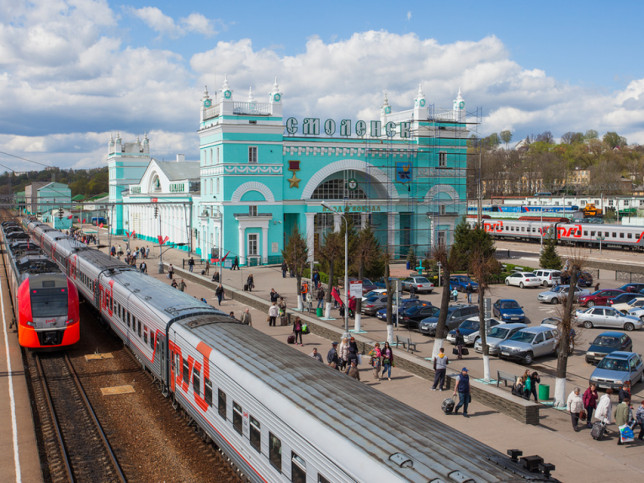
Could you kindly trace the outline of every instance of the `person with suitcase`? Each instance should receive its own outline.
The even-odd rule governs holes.
[[[586,390],[583,395],[584,406],[587,416],[587,427],[592,429],[592,419],[593,413],[597,405],[598,395],[595,383],[590,383],[589,387]]]
[[[446,415],[452,414],[455,406],[455,401],[451,398],[447,398],[443,402],[442,401],[441,408]]]
[[[468,412],[467,414],[468,406],[471,401],[470,384],[468,370],[466,367],[463,367],[460,374],[457,379],[456,386],[453,395],[454,398],[458,394],[459,398],[459,402],[454,409],[454,414],[458,414],[458,409],[463,406],[463,416],[467,418],[469,417]]]
[[[595,417],[597,420],[593,425],[591,432],[591,436],[596,440],[601,440],[603,437],[606,430],[606,425],[611,423],[612,405],[611,396],[613,392],[611,388],[608,388],[605,393],[600,398],[595,411]]]
[[[295,337],[295,344],[297,345],[299,339],[299,345],[303,346],[302,334],[303,332],[303,325],[301,320],[300,317],[296,317],[293,326],[293,333]]]
[[[462,359],[463,354],[464,338],[459,329],[457,327],[456,332],[455,339],[455,343],[457,350],[458,355],[458,359]]]
[[[268,317],[269,327],[274,326],[272,327],[276,326],[276,320],[279,315],[279,307],[278,307],[276,302],[273,302],[268,311]]]

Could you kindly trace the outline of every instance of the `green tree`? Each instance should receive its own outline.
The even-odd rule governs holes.
[[[563,265],[562,261],[556,250],[556,238],[552,237],[549,237],[544,240],[544,247],[541,253],[540,258],[540,266],[543,268],[560,270]]]
[[[511,142],[512,138],[512,132],[508,130],[504,130],[500,132],[500,137],[506,146],[506,150],[508,148],[508,144]]]
[[[307,265],[308,249],[306,241],[304,237],[299,231],[296,225],[293,230],[284,249],[282,251],[282,255],[291,270],[296,274],[297,293],[299,294],[301,290],[301,283],[304,270]],[[298,296],[298,308],[302,310],[302,302],[301,297]]]
[[[410,269],[415,269],[417,265],[417,260],[414,248],[410,246],[406,259]]]
[[[365,277],[366,270],[373,265],[376,261],[382,257],[382,253],[378,242],[374,235],[373,230],[369,227],[359,231],[356,237],[356,241],[351,252],[352,268],[357,271],[358,279],[361,280]],[[361,307],[362,299],[358,296],[357,301],[355,318],[356,322],[356,330],[360,329]]]
[[[432,355],[432,359],[436,357],[444,343],[445,338],[447,334],[446,325],[446,321],[450,298],[450,286],[449,282],[453,266],[456,262],[456,251],[453,246],[449,249],[443,245],[437,245],[432,250],[431,255],[434,260],[442,266],[442,280],[443,286],[441,296],[440,310],[437,325]]]
[[[602,139],[603,143],[607,145],[610,149],[621,148],[627,145],[626,138],[619,136],[616,132],[606,132]]]
[[[340,263],[343,263],[344,255],[344,237],[338,232],[330,232],[325,236],[324,241],[320,248],[320,256],[322,268],[328,275],[328,288],[325,299],[326,300],[325,317],[329,318],[331,303],[331,289],[335,286],[336,268]]]
[[[478,303],[480,327],[479,331],[483,352],[484,374],[484,380],[489,382],[490,376],[489,347],[487,343],[487,328],[485,314],[484,298],[487,291],[492,274],[497,271],[499,265],[494,255],[493,251],[488,250],[483,246],[479,245],[474,247],[471,257],[470,265],[470,269],[476,278],[478,283]]]

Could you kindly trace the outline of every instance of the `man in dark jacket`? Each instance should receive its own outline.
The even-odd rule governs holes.
[[[336,369],[339,369],[339,359],[337,351],[337,347],[338,343],[336,342],[332,342],[332,348],[328,351],[327,356],[327,362],[328,364]]]
[[[319,308],[323,306],[324,299],[325,295],[325,292],[322,286],[320,285],[319,289],[318,289],[316,297],[318,302],[317,308]]]
[[[470,388],[470,384],[468,372],[467,368],[464,367],[458,377],[453,396],[454,398],[458,392],[459,401],[454,410],[453,414],[457,414],[460,407],[463,407],[463,417],[469,417],[467,412],[469,403],[471,401]]]

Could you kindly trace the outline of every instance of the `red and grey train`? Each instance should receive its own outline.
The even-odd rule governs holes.
[[[529,220],[488,219],[482,219],[484,229],[494,237],[500,239],[538,242],[542,238],[548,238],[552,233],[556,233],[557,239],[563,244],[593,248],[601,245],[605,248],[613,248],[640,251],[644,250],[644,227],[638,226],[607,224],[579,223],[557,220],[541,220],[537,219]],[[472,226],[476,226],[477,220],[468,217],[467,222]]]
[[[143,274],[115,258],[86,246],[41,223],[30,222],[27,229],[76,284],[79,292],[91,303],[146,369],[160,382],[165,394],[186,412],[202,432],[227,454],[248,480],[255,482],[344,482],[367,481],[407,482],[448,481],[555,481],[547,474],[530,472],[504,455],[383,393],[358,382],[304,354],[247,325],[243,325],[215,308],[150,276]]]
[[[2,239],[4,244],[4,258],[18,331],[19,343],[22,347],[33,349],[59,349],[75,344],[80,339],[79,296],[75,286],[60,269],[57,265],[45,256],[38,245],[31,240],[18,223],[10,221],[6,221],[1,224]]]

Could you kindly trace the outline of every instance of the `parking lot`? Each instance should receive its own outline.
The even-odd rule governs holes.
[[[544,287],[522,289],[518,287],[502,285],[491,285],[485,296],[490,298],[492,304],[499,298],[516,300],[522,307],[526,315],[526,323],[532,326],[539,325],[545,317],[561,317],[563,306],[539,303],[537,299],[538,294],[548,289]],[[585,351],[597,335],[609,329],[596,328],[590,329],[575,326],[575,349],[573,355],[568,358],[568,378],[569,384],[567,391],[578,385],[583,390],[587,387],[589,378],[595,366],[585,362]],[[554,395],[554,380],[557,363],[556,355],[552,355],[538,358],[529,367],[539,372],[542,377],[542,384],[550,384],[550,397]],[[434,337],[424,335],[416,330],[408,330],[402,326],[395,331],[411,338],[425,357],[431,356]],[[496,357],[491,357],[492,378],[498,370],[518,375],[522,374],[528,366],[500,359]],[[473,376],[479,378],[483,376],[482,356],[470,348],[469,355],[465,357],[465,362]],[[613,272],[602,271],[599,278],[593,282],[600,283],[601,288],[616,288],[622,284],[615,282]],[[627,332],[633,341],[633,350],[639,354],[644,350],[644,329]],[[363,315],[363,325],[368,331],[383,330],[385,323],[375,318]],[[432,294],[420,294],[419,299],[431,302],[434,306],[440,306],[442,288],[436,288]],[[638,383],[633,388],[633,393],[638,403],[640,398],[644,398],[644,384]],[[459,293],[457,304],[467,303],[466,293]],[[472,302],[477,304],[478,294],[473,293]],[[451,354],[452,345],[448,342],[446,353]],[[403,298],[409,297],[408,293],[404,292]],[[534,260],[530,263],[534,266]]]

